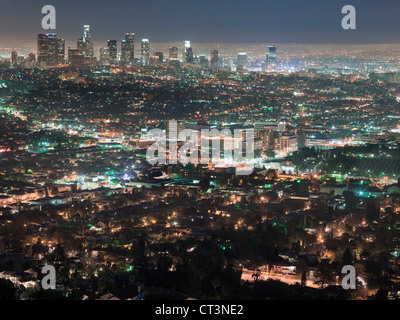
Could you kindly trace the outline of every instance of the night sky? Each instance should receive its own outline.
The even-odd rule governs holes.
[[[35,34],[41,32],[42,6],[48,4],[54,5],[57,10],[57,33],[68,40],[77,39],[82,33],[82,26],[89,23],[92,27],[93,41],[104,41],[108,39],[120,40],[126,32],[135,32],[137,39],[148,38],[153,42],[174,42],[186,39],[199,43],[205,42],[252,43],[400,43],[400,0],[392,0],[246,0],[115,0],[111,1],[101,0],[0,0],[0,44],[9,40],[34,38]],[[349,3],[357,8],[357,30],[344,31],[341,27],[341,8]]]

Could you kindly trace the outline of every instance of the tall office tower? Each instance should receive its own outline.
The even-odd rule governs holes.
[[[126,33],[125,38],[125,39],[127,46],[127,51],[129,52],[129,56],[128,63],[132,65],[133,63],[134,65],[134,50],[135,52],[134,43],[134,33]]]
[[[67,63],[72,65],[74,60],[75,64],[76,64],[77,59],[81,59],[82,56],[84,61],[84,55],[79,51],[81,50],[75,49],[71,49],[69,46],[67,56]],[[78,56],[79,56],[79,58],[75,58]]]
[[[169,50],[169,59],[172,60],[178,59],[178,48],[176,47],[170,47]]]
[[[15,51],[14,50],[11,54],[11,64],[14,66],[18,65],[17,64],[18,57],[18,53]]]
[[[109,47],[104,46],[100,48],[100,64],[103,66],[109,65],[110,63],[110,52]]]
[[[219,54],[217,50],[212,50],[211,53],[211,68],[217,68],[219,63]]]
[[[89,25],[85,25],[84,28],[84,35],[82,39],[83,41],[83,52],[82,52],[85,56],[86,57],[93,57],[94,55],[93,44],[91,38],[90,27]]]
[[[83,39],[82,37],[78,39],[77,42],[77,50],[79,50],[79,52],[83,54],[84,52],[84,44]]]
[[[58,39],[58,63],[60,64],[64,64],[65,62],[65,39]]]
[[[200,55],[199,58],[199,62],[200,66],[204,68],[208,68],[209,66],[209,62],[206,56],[204,55]]]
[[[117,40],[108,40],[109,56],[109,61],[111,65],[116,65],[117,63],[117,57],[118,53],[117,46]]]
[[[133,65],[134,63],[134,33],[126,33],[125,40],[121,40],[121,64],[124,65]]]
[[[183,55],[182,59],[183,63],[193,63],[193,50],[191,46],[191,42],[186,40],[183,44],[184,44]]]
[[[274,45],[270,45],[268,46],[267,61],[267,66],[270,71],[275,70],[277,65],[276,62],[276,46]]]
[[[122,40],[121,43],[121,58],[120,62],[122,66],[126,66],[129,62],[129,54],[128,45],[126,41],[127,40]]]
[[[149,40],[147,39],[143,39],[141,43],[141,61],[143,66],[145,66],[149,65],[150,57],[150,49]]]
[[[80,68],[84,68],[85,66],[85,56],[77,49],[73,49],[69,48],[68,51],[68,63],[73,67]]]
[[[247,61],[247,54],[245,53],[239,53],[238,56],[238,60],[237,58],[238,64],[238,65],[242,65],[243,66]]]
[[[54,66],[58,64],[58,42],[57,35],[53,33],[47,34],[38,34],[37,43],[38,61],[41,66]]]
[[[68,46],[67,57],[67,63],[70,64],[71,64],[71,59],[72,55],[76,55],[76,54],[80,53],[79,49],[72,49],[69,47]]]
[[[163,56],[163,52],[154,52],[153,57],[154,58],[156,59],[157,65],[161,65],[162,64],[164,59]]]
[[[190,47],[191,48],[187,48],[186,51],[186,62],[189,63],[193,63],[194,61],[193,49]]]

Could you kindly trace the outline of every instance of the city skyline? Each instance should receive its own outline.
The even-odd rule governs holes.
[[[172,42],[178,39],[190,39],[198,43],[210,42],[231,43],[262,43],[267,41],[274,43],[395,43],[399,42],[398,31],[400,27],[400,21],[397,14],[400,10],[400,4],[392,0],[384,0],[378,4],[370,0],[352,2],[357,11],[357,30],[342,30],[341,25],[342,16],[341,8],[348,3],[341,1],[307,1],[308,5],[290,0],[282,1],[278,3],[270,1],[219,1],[211,3],[209,0],[203,1],[201,6],[179,1],[153,1],[147,4],[141,3],[134,3],[118,0],[111,4],[105,1],[87,1],[79,5],[80,10],[76,10],[73,1],[68,4],[53,0],[57,13],[57,30],[46,30],[56,33],[62,33],[67,41],[75,38],[83,25],[89,24],[96,30],[93,34],[94,41],[101,41],[117,37],[123,30],[134,33],[153,42]],[[0,30],[7,30],[0,33],[0,43],[29,40],[26,34],[31,32],[42,33],[41,22],[42,16],[40,7],[46,3],[32,3],[25,0],[1,1],[0,6],[4,16],[0,23]],[[8,17],[13,17],[11,22]],[[14,5],[18,2],[19,6]]]

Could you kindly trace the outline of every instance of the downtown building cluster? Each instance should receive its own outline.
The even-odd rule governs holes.
[[[32,53],[26,58],[18,55],[16,51],[12,52],[10,61],[12,65],[17,66],[38,67],[49,67],[64,66],[68,65],[79,68],[90,67],[95,65],[121,67],[132,66],[136,67],[145,66],[159,66],[164,65],[169,67],[178,68],[184,65],[191,65],[203,68],[210,68],[215,69],[222,66],[222,61],[218,50],[211,50],[208,58],[206,55],[195,55],[191,42],[187,40],[183,41],[181,46],[169,46],[167,55],[160,51],[151,52],[151,47],[149,39],[142,39],[140,43],[140,49],[135,51],[135,33],[126,33],[125,38],[119,44],[118,40],[108,40],[105,46],[101,46],[97,52],[95,49],[90,26],[85,24],[82,38],[81,36],[77,41],[76,49],[71,47],[66,48],[66,41],[55,33],[42,33],[37,35],[37,54]],[[276,45],[269,45],[265,60],[261,62],[261,70],[265,72],[270,71],[275,71],[277,67],[276,54]],[[230,61],[226,66],[232,70],[241,71],[245,69],[249,61],[246,53],[239,53],[237,59]]]

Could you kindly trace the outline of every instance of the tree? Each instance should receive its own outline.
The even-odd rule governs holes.
[[[370,200],[367,205],[366,208],[365,213],[366,211],[366,218],[369,223],[371,223],[374,221],[378,221],[379,219],[379,210],[376,205],[375,202],[376,201]]]
[[[319,276],[319,280],[315,283],[321,285],[321,288],[323,288],[325,284],[328,284],[334,281],[334,271],[328,260],[325,259],[320,262],[318,266]]]
[[[348,265],[352,265],[353,263],[353,256],[351,250],[347,247],[344,252],[342,258],[342,266]]]
[[[268,169],[266,174],[266,178],[269,180],[276,180],[278,177],[276,170],[272,169]]]

